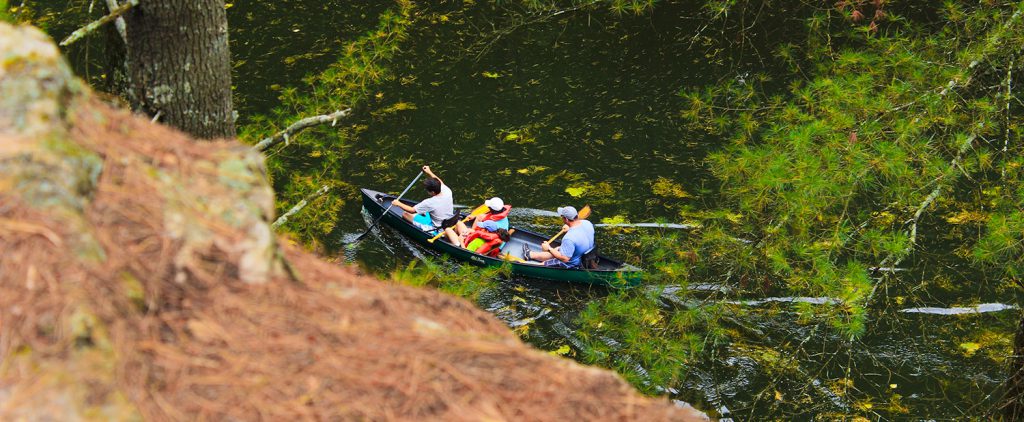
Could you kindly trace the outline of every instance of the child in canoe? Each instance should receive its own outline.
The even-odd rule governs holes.
[[[499,229],[509,230],[509,222],[508,215],[512,207],[511,205],[505,205],[503,201],[498,197],[494,197],[483,202],[487,208],[487,212],[476,216],[471,226],[468,226],[460,220],[452,227],[445,229],[445,233],[451,244],[459,245],[465,245],[465,238],[470,232],[478,227],[481,222],[488,221],[494,221]]]
[[[487,220],[477,224],[474,228],[465,238],[463,242],[463,247],[476,253],[487,256],[498,257],[500,253],[502,245],[509,240],[510,236],[509,231],[503,228],[499,228],[496,222]]]

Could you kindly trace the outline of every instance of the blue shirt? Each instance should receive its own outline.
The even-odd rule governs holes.
[[[595,230],[593,224],[586,220],[580,220],[580,224],[575,227],[570,228],[564,236],[563,240],[558,250],[564,255],[570,258],[566,265],[572,267],[576,267],[580,265],[582,255],[594,248],[595,244],[594,237]]]
[[[509,221],[508,217],[503,218],[503,219],[496,221],[497,226],[501,229],[502,228],[508,230],[509,228]]]

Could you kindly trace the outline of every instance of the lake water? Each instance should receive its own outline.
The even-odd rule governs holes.
[[[715,203],[716,185],[701,163],[707,153],[721,147],[723,141],[694,127],[679,115],[683,105],[677,92],[768,71],[756,51],[726,51],[727,62],[709,55],[717,46],[697,36],[705,25],[690,2],[660,2],[651,14],[617,16],[604,11],[575,10],[548,17],[522,12],[510,2],[440,2],[418,6],[416,23],[393,65],[398,79],[378,88],[378,107],[407,103],[409,109],[386,115],[359,114],[356,121],[369,127],[348,149],[346,185],[398,192],[428,163],[452,187],[457,203],[472,207],[493,195],[514,206],[514,223],[543,232],[555,232],[561,223],[551,212],[560,205],[593,206],[595,223],[607,218],[611,226],[598,228],[598,241],[607,255],[629,256],[640,230],[684,231],[691,222],[680,211],[705,209]],[[725,279],[692,280],[689,289],[671,288],[661,293],[666,307],[700,307],[709,298],[730,300],[747,339],[694,363],[685,382],[661,388],[675,398],[692,403],[711,414],[741,420],[768,417],[832,419],[845,414],[897,417],[944,418],[984,414],[997,401],[1006,373],[1004,364],[1017,318],[1014,293],[951,256],[921,256],[899,269],[888,296],[905,300],[877,305],[865,335],[853,342],[820,325],[800,322],[793,307],[799,303],[828,307],[830,298],[771,297],[767,298],[734,297]],[[388,2],[286,0],[277,2],[234,2],[229,10],[237,103],[241,119],[271,110],[282,87],[301,86],[300,79],[331,64],[343,44],[373,28]],[[605,290],[514,278],[482,293],[479,305],[518,331],[526,341],[546,350],[578,345],[573,320],[586,304],[609,293]],[[382,275],[430,254],[386,228],[349,250],[341,245],[366,229],[369,221],[353,191],[339,193],[348,199],[335,233],[324,241],[332,253]],[[84,22],[86,4],[43,1],[35,14],[59,38]],[[98,79],[102,37],[94,37],[68,52],[81,74]],[[768,349],[790,358],[783,372],[751,357]],[[659,182],[686,193],[659,197],[654,192]],[[775,37],[786,37],[786,22],[779,22]],[[642,224],[631,232],[622,230],[623,221]],[[423,191],[413,188],[410,197],[423,198]]]

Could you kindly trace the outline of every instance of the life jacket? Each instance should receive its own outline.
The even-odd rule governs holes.
[[[478,229],[472,231],[465,239],[463,245],[467,246],[474,240],[478,238],[482,239],[485,243],[476,249],[475,252],[482,255],[497,257],[500,253],[500,246],[503,242],[500,238],[497,233],[491,232],[482,229]]]
[[[509,225],[507,217],[513,207],[510,205],[505,205],[503,210],[497,213],[491,212],[484,214],[481,221],[495,221],[498,225],[499,228],[509,229]]]

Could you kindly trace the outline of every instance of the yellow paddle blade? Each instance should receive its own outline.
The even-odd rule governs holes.
[[[527,262],[523,259],[506,253],[506,254],[501,255],[502,259],[508,261],[516,262],[520,263],[524,263]]]
[[[489,207],[486,205],[481,205],[472,211],[467,218],[469,217],[473,217],[487,213],[489,211]]]
[[[590,216],[591,212],[591,209],[589,205],[585,205],[578,213],[578,218],[581,219],[586,219]]]

